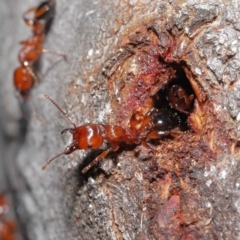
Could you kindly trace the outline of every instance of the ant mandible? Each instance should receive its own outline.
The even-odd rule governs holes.
[[[37,81],[38,83],[38,78],[33,68],[33,64],[38,61],[42,53],[54,53],[66,59],[66,55],[57,53],[43,48],[43,43],[45,38],[46,32],[46,27],[50,22],[53,18],[55,7],[55,0],[48,0],[50,1],[45,1],[39,4],[39,6],[30,8],[23,14],[23,19],[27,26],[31,28],[33,35],[29,38],[20,42],[23,46],[19,53],[18,57],[19,63],[20,61],[21,66],[15,69],[13,79],[15,87],[22,97],[26,100],[28,96],[30,90]],[[33,19],[30,19],[26,16],[33,11],[34,13]]]
[[[44,96],[51,101],[55,106],[72,124],[73,128],[64,129],[61,133],[70,132],[73,138],[72,143],[61,153],[50,159],[43,165],[42,170],[44,170],[51,162],[57,158],[62,155],[67,155],[77,150],[81,150],[96,149],[102,146],[105,141],[109,146],[109,148],[96,157],[91,163],[82,170],[82,173],[86,173],[91,168],[101,160],[107,156],[109,152],[118,150],[121,144],[132,145],[136,145],[141,144],[152,149],[148,143],[149,140],[155,139],[159,139],[163,136],[170,133],[171,129],[177,126],[181,123],[181,120],[177,113],[171,110],[157,110],[153,108],[145,116],[141,116],[137,119],[135,113],[130,120],[129,127],[125,128],[117,125],[103,124],[85,124],[81,126],[77,126],[71,119],[68,114],[63,111],[48,95]]]

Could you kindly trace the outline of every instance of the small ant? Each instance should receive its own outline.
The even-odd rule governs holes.
[[[72,124],[73,128],[64,129],[61,134],[68,132],[72,134],[73,139],[71,144],[61,153],[50,159],[43,165],[42,170],[43,170],[55,159],[62,155],[67,155],[77,150],[81,150],[96,149],[102,146],[105,141],[109,145],[108,149],[104,151],[99,155],[87,166],[83,168],[82,173],[86,173],[91,168],[101,160],[107,156],[109,152],[118,150],[121,144],[134,145],[142,144],[147,147],[151,148],[147,141],[158,139],[170,133],[171,129],[180,125],[181,120],[177,113],[170,109],[162,110],[158,110],[153,108],[144,116],[135,114],[130,118],[129,127],[125,128],[117,125],[103,124],[85,124],[81,126],[77,126],[71,119],[68,114],[63,111],[48,95],[44,96],[52,102],[55,106]]]
[[[48,0],[50,1],[45,1],[39,4],[39,6],[30,8],[23,14],[23,19],[27,26],[31,28],[33,35],[29,38],[20,42],[23,46],[19,53],[18,57],[19,63],[20,61],[21,66],[15,69],[13,79],[15,87],[19,92],[22,97],[26,100],[28,98],[28,94],[30,90],[37,81],[38,83],[38,78],[32,66],[39,60],[41,53],[50,53],[48,52],[54,53],[66,59],[66,55],[62,54],[59,54],[43,48],[43,44],[45,37],[47,29],[48,24],[52,21],[55,8],[55,0]],[[27,15],[32,12],[34,12],[34,17],[32,19],[27,18]]]
[[[191,109],[194,97],[194,95],[193,94],[189,95],[187,93],[183,87],[179,85],[174,84],[170,86],[168,86],[167,93],[167,97],[169,101],[170,106],[175,109],[185,114],[189,115],[189,110]]]
[[[9,210],[9,206],[5,197],[3,194],[0,194],[0,239],[3,240],[13,240],[15,239],[14,234],[16,226],[15,222],[11,220],[7,220],[6,217],[7,214]]]

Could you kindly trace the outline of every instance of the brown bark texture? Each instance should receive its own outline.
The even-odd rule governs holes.
[[[239,141],[240,133],[240,56],[239,52],[240,44],[240,4],[236,1],[203,1],[179,0],[175,1],[145,0],[90,0],[57,0],[56,15],[46,39],[45,48],[67,54],[67,62],[54,54],[42,54],[39,71],[41,81],[32,90],[28,102],[24,103],[15,91],[12,82],[13,71],[18,65],[17,56],[20,49],[19,41],[27,38],[31,33],[22,20],[22,14],[26,9],[39,3],[34,0],[17,1],[1,0],[0,5],[0,50],[1,56],[0,73],[0,95],[1,99],[0,130],[1,157],[0,162],[0,191],[4,191],[11,195],[18,219],[20,231],[24,233],[26,238],[37,240],[48,239],[101,239],[108,240],[127,239],[149,240],[156,239],[240,239],[240,145]],[[110,123],[127,127],[131,117],[136,111],[146,113],[149,109],[150,100],[175,76],[178,68],[183,71],[195,94],[194,108],[187,118],[188,130],[176,134],[172,137],[162,139],[151,146],[157,150],[148,149],[140,144],[136,146],[122,146],[118,152],[112,153],[104,160],[85,175],[81,173],[81,169],[96,156],[99,151],[77,151],[67,156],[62,156],[42,171],[41,167],[46,160],[64,150],[71,140],[71,135],[59,133],[65,128],[72,126],[43,95],[48,94],[68,113],[77,125],[88,123]]]

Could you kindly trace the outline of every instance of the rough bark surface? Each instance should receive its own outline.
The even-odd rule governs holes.
[[[2,60],[0,65],[1,127],[0,191],[6,190],[6,186],[10,187],[21,223],[21,227],[31,240],[46,239],[173,239],[240,239],[240,199],[239,195],[240,183],[239,173],[240,101],[240,83],[239,76],[240,64],[239,43],[240,31],[240,4],[236,1],[150,1],[146,0],[110,1],[97,0],[93,1],[57,0],[56,15],[45,44],[46,48],[67,54],[68,58],[67,62],[54,55],[44,55],[41,59],[41,80],[31,93],[29,101],[25,105],[17,95],[12,84],[12,73],[18,65],[17,56],[20,46],[18,42],[31,34],[23,22],[20,15],[28,8],[37,4],[35,0],[17,1],[0,1],[1,39],[0,51]],[[60,158],[53,163],[43,172],[40,167],[46,160],[62,151],[69,140],[69,135],[59,135],[69,124],[51,103],[44,98],[44,94],[50,95],[72,118],[77,125],[89,122],[100,123],[112,122],[126,126],[132,114],[137,110],[147,108],[148,99],[166,84],[168,72],[162,77],[155,70],[155,56],[160,56],[167,62],[178,64],[182,66],[196,94],[194,111],[189,117],[190,131],[172,139],[166,139],[155,146],[159,152],[153,152],[139,146],[139,155],[134,154],[133,149],[124,149],[110,156],[86,175],[81,174],[81,168],[94,158],[96,151],[90,152],[78,151],[74,154]],[[21,107],[29,114],[23,120]]]

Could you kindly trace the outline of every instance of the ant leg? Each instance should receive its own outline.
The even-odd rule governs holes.
[[[88,165],[84,168],[83,167],[82,173],[84,174],[88,171],[101,160],[107,156],[108,154],[112,149],[110,148],[106,150],[99,155]]]
[[[130,128],[133,128],[142,129],[146,126],[147,126],[152,119],[151,118],[148,114],[145,116],[144,116],[141,114],[139,114],[139,118],[140,119],[136,118],[136,114],[137,113],[133,114],[130,120],[130,124],[129,122]]]
[[[190,112],[186,111],[186,110],[175,108],[177,110],[182,113],[187,114],[185,115],[190,115]]]
[[[177,129],[172,129],[174,130],[164,131],[155,131],[151,132],[147,135],[147,139],[151,140],[152,139],[159,139],[167,135],[172,136],[170,137],[175,137],[182,133],[181,131]]]
[[[150,116],[146,115],[142,121],[140,128],[141,129],[142,129],[148,125],[152,120],[152,118]]]
[[[139,122],[136,118],[136,113],[131,116],[129,124],[130,128],[136,128],[136,127],[139,123]]]
[[[180,136],[178,135],[182,133],[183,132],[179,129],[174,129],[168,132],[170,133],[168,133],[171,137],[175,137]]]
[[[107,156],[110,151],[117,151],[119,148],[120,147],[116,144],[112,144],[112,147],[106,150],[99,155],[88,165],[82,170],[83,175],[84,174],[88,171],[95,165],[100,161]]]
[[[147,135],[147,139],[151,140],[152,139],[159,139],[164,136],[169,134],[171,132],[167,131],[154,131],[152,132]]]
[[[35,73],[33,69],[29,66],[26,66],[26,68],[29,73],[33,78],[34,80],[33,85],[34,87],[37,83],[38,85],[39,79],[39,78],[37,74],[38,73]]]
[[[28,27],[32,27],[34,24],[34,20],[30,19],[29,19],[25,16],[32,12],[35,12],[37,8],[35,7],[31,7],[33,8],[30,8],[26,11],[25,11],[23,15],[23,19]]]
[[[57,53],[57,52],[46,49],[42,49],[41,52],[44,53],[49,53],[57,55],[61,57],[66,61],[67,59],[67,55],[65,54]]]
[[[145,141],[143,141],[145,140],[141,141],[141,145],[148,149],[149,149],[155,152],[159,152],[155,149],[149,144]]]

